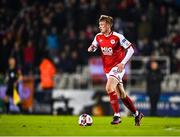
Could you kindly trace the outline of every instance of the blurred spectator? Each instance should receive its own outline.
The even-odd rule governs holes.
[[[54,85],[54,77],[56,73],[56,69],[53,63],[50,59],[50,58],[46,56],[46,57],[43,58],[41,63],[40,64],[39,68],[40,70],[40,78],[41,82],[40,84],[42,89],[45,90],[49,90],[53,89]]]
[[[50,34],[47,35],[47,49],[48,49],[51,56],[54,56],[54,53],[56,55],[59,48],[59,42],[57,34],[57,30],[54,26],[51,30]]]
[[[10,55],[11,50],[11,46],[13,45],[9,45],[8,41],[6,37],[5,36],[2,40],[2,42],[0,48],[0,71],[4,73],[5,73],[7,68],[8,68],[8,59]]]
[[[150,42],[149,37],[144,37],[141,42],[140,44],[139,42],[139,46],[141,46],[140,51],[141,55],[146,56],[152,56],[150,55],[154,52],[155,48],[153,44],[152,42],[151,44],[151,40]]]
[[[60,61],[58,65],[58,69],[59,67],[58,71],[61,73],[66,72],[68,69],[68,64],[67,66],[68,60],[67,53],[64,52],[60,54]]]
[[[71,56],[71,63],[69,64],[71,64],[70,68],[72,68],[68,71],[71,73],[75,73],[79,62],[80,62],[79,59],[77,52],[78,51],[72,51]]]
[[[14,47],[11,52],[11,57],[12,55],[15,59],[17,63],[16,63],[18,68],[21,68],[21,70],[24,64],[22,63],[24,62],[23,57],[23,51],[19,42],[16,41],[14,45]]]
[[[85,29],[86,26],[90,20],[89,18],[91,10],[90,11],[90,6],[89,1],[85,0],[80,0],[79,3],[78,12],[82,14],[79,14],[78,16],[79,21],[80,20],[79,24],[77,24],[78,29],[81,29],[79,30],[84,29]]]
[[[138,39],[140,39],[140,40],[144,38],[145,37],[150,37],[151,35],[152,29],[151,31],[152,28],[150,22],[148,20],[146,15],[142,15],[141,18],[140,22],[138,26]]]
[[[87,48],[82,44],[84,43],[78,43],[77,47],[78,49],[77,53],[78,55],[78,64],[81,65],[86,65],[88,60],[88,54],[85,52]]]
[[[93,31],[93,27],[89,25],[86,27],[85,33],[85,37],[86,35],[87,40],[92,40],[94,35]]]
[[[156,116],[157,114],[157,105],[160,97],[161,91],[161,81],[163,80],[163,76],[159,67],[158,62],[154,61],[156,60],[151,60],[148,65],[147,67],[146,82],[147,86],[146,87],[147,93],[149,97],[150,101],[150,115],[152,116]]]
[[[65,39],[65,44],[66,42],[69,46],[70,44],[70,51],[72,49],[76,49],[75,45],[76,45],[78,41],[77,36],[77,35],[74,29],[70,29],[69,31],[68,29],[68,33]]]
[[[153,32],[152,37],[158,40],[159,39],[165,36],[166,36],[167,32],[168,15],[168,9],[163,5],[162,5],[159,7],[159,11],[155,12],[154,14],[155,18],[153,18],[154,20],[152,22],[153,28]]]
[[[66,19],[66,13],[65,8],[63,2],[58,2],[58,3],[54,5],[55,15],[52,20],[53,20],[53,23],[57,28],[60,33],[62,31],[64,27],[66,27],[67,22]]]
[[[27,44],[23,50],[24,65],[24,73],[26,74],[30,74],[28,73],[33,72],[35,57],[35,48],[33,44],[33,41],[31,40],[29,40]]]

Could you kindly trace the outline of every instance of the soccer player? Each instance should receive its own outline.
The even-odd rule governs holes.
[[[119,96],[126,107],[132,112],[134,117],[135,117],[135,126],[140,126],[140,122],[142,118],[144,115],[136,109],[132,101],[128,95],[126,93],[124,89],[122,79],[125,73],[125,66],[133,54],[134,52],[133,46],[123,35],[116,32],[112,31],[113,23],[113,18],[110,16],[105,15],[101,15],[99,19],[99,25],[100,33],[97,34],[94,39],[92,43],[88,49],[88,52],[95,52],[98,47],[99,47],[101,51],[101,55],[103,63],[104,70],[106,74],[107,79],[106,88],[107,94],[109,95],[110,99],[110,103],[114,112],[114,116],[112,121],[111,124],[117,124],[121,123],[120,114],[120,106],[118,100],[118,96]]]

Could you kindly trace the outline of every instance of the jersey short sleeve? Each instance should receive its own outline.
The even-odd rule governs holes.
[[[93,46],[98,47],[97,36],[97,34],[94,38],[93,43],[92,41],[92,45],[95,45]]]
[[[122,35],[120,35],[120,44],[126,49],[132,44]]]
[[[126,49],[132,44],[121,34],[117,33],[114,34],[119,37],[120,41],[120,45]]]

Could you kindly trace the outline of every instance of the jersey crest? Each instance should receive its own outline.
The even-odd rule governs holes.
[[[113,38],[110,42],[112,45],[115,44],[115,40]]]

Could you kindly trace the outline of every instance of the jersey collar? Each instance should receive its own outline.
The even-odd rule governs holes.
[[[112,35],[113,32],[112,31],[107,35],[104,34],[105,37],[110,37],[108,36]]]

